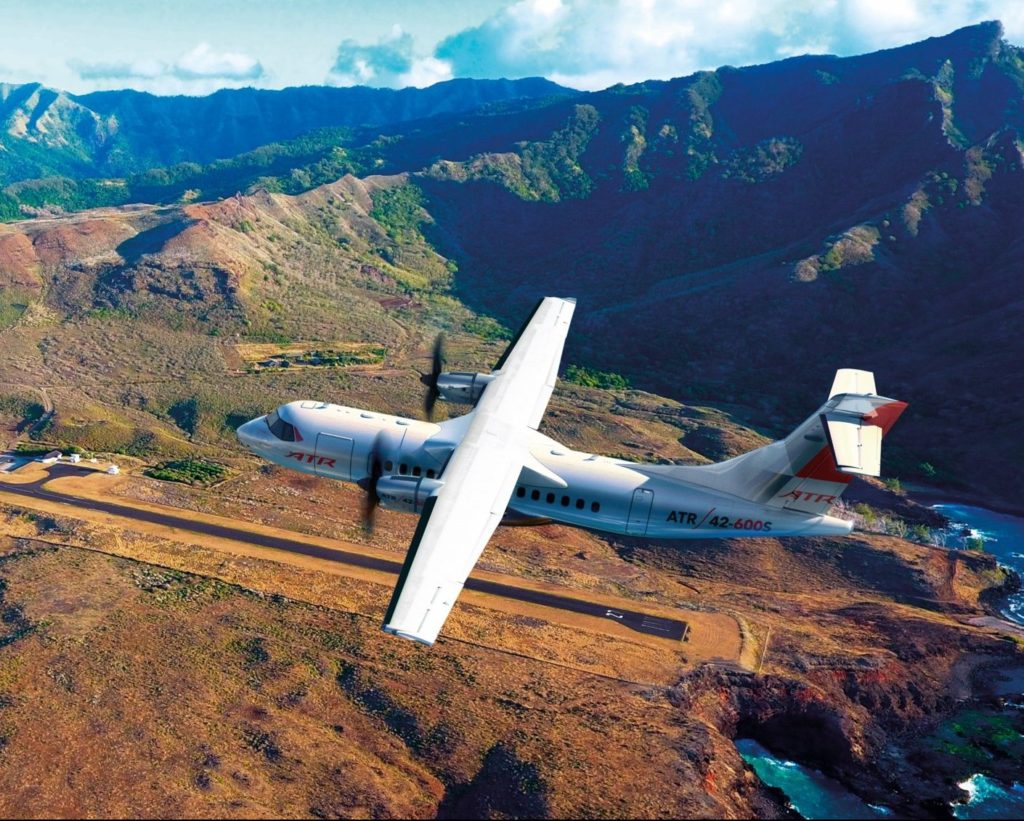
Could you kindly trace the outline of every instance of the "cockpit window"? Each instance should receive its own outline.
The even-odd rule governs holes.
[[[276,409],[266,417],[267,424],[272,434],[280,440],[292,442],[296,441],[295,429],[294,426],[280,418]]]

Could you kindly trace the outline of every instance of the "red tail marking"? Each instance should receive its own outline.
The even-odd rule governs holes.
[[[830,447],[826,445],[805,465],[795,475],[799,477],[843,484],[847,484],[852,480],[852,475],[839,472],[835,463]]]
[[[907,407],[907,403],[900,401],[895,401],[885,405],[881,406],[863,417],[864,421],[871,425],[881,427],[883,435],[887,434],[899,417]]]

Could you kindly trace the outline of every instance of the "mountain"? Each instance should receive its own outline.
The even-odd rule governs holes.
[[[206,97],[160,96],[129,90],[75,95],[34,84],[15,85],[0,83],[0,180],[6,183],[54,174],[96,177],[119,176],[183,162],[204,163],[233,156],[265,144],[291,139],[319,128],[372,127],[467,111],[491,104],[574,92],[540,77],[517,80],[451,80],[423,89],[300,87],[277,91],[252,89],[222,90]]]
[[[410,94],[329,89],[223,93],[199,100],[154,98],[129,92],[52,100],[50,108],[81,106],[97,117],[124,118],[124,145],[138,145],[138,157],[108,160],[138,167],[167,154],[200,134],[200,121],[212,135],[207,157],[240,145],[241,112],[274,105],[291,113],[248,141],[295,133],[300,117],[288,99],[339,100],[344,92],[392,102],[391,121],[369,129],[317,130],[211,163],[149,169],[124,181],[91,177],[22,181],[4,189],[14,208],[54,214],[55,207],[141,201],[180,205],[127,254],[85,260],[69,245],[47,246],[37,274],[110,265],[74,310],[135,303],[163,248],[175,249],[162,291],[174,294],[173,279],[189,276],[180,259],[213,257],[226,282],[256,282],[229,301],[233,318],[207,311],[229,334],[294,320],[243,297],[264,287],[250,273],[271,264],[329,302],[335,292],[305,278],[280,244],[265,261],[238,245],[238,232],[198,230],[188,202],[245,191],[258,203],[278,192],[298,193],[348,173],[390,175],[368,185],[363,211],[378,215],[376,240],[338,234],[327,217],[343,200],[326,188],[301,245],[346,270],[385,269],[393,288],[413,300],[453,293],[471,309],[512,326],[543,293],[574,294],[581,300],[566,360],[617,371],[638,385],[682,400],[724,404],[765,435],[780,435],[821,399],[837,366],[875,370],[880,389],[912,404],[887,454],[888,475],[941,483],[993,504],[1018,508],[1024,442],[1015,432],[1016,409],[1024,398],[1018,331],[1024,309],[1019,276],[1024,199],[1020,188],[1024,70],[1021,50],[1004,42],[999,23],[986,23],[901,48],[850,58],[811,56],[578,95],[536,80],[523,85],[534,97],[472,109],[485,88],[510,98],[520,86],[453,83]],[[149,107],[168,106],[152,146],[142,137]],[[36,227],[19,240],[4,239],[26,259],[39,242]],[[40,157],[65,157],[65,148],[30,143]],[[26,268],[7,258],[9,281],[22,282]],[[463,104],[467,110],[401,121]],[[260,229],[254,220],[239,216],[239,230]],[[89,158],[90,176],[108,161]],[[311,110],[302,122],[323,124]],[[420,100],[415,111],[398,100]],[[329,318],[317,333],[332,334]]]
[[[559,104],[565,124],[545,141],[455,163],[436,163],[418,178],[434,222],[427,236],[458,263],[457,292],[470,306],[511,322],[542,293],[568,293],[580,298],[567,356],[622,372],[639,384],[667,395],[751,406],[747,419],[772,436],[785,432],[806,408],[821,400],[836,366],[874,369],[881,390],[912,403],[885,466],[894,475],[956,483],[987,501],[1019,506],[1024,445],[1014,422],[1024,394],[1019,333],[1024,315],[1021,164],[1023,63],[1020,49],[1001,42],[1001,27],[993,22],[906,47],[854,58],[805,57],[744,69],[728,68],[671,81],[616,88]]]

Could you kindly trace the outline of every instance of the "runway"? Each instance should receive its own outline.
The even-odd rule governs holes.
[[[180,529],[202,535],[227,539],[383,572],[398,576],[402,566],[400,561],[392,561],[337,548],[330,548],[303,542],[299,533],[295,538],[280,537],[219,524],[191,519],[182,514],[162,512],[57,492],[43,487],[45,483],[61,476],[73,476],[94,473],[89,469],[59,464],[51,467],[47,477],[25,484],[1,483],[0,490],[8,493],[52,501],[122,517]],[[504,598],[591,616],[611,619],[634,631],[679,641],[687,634],[688,625],[684,620],[671,619],[622,608],[609,608],[606,604],[470,577],[463,586],[467,589]]]

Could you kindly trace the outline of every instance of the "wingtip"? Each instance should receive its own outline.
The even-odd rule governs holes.
[[[428,640],[424,638],[404,631],[398,628],[394,628],[387,624],[383,624],[382,630],[391,635],[409,640],[428,647],[433,647],[434,640]]]

